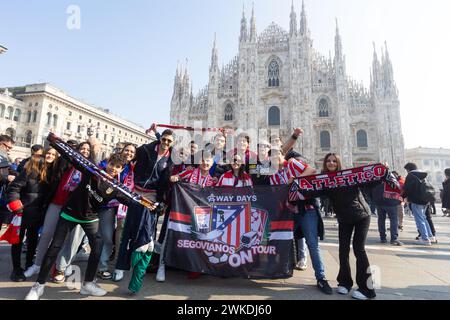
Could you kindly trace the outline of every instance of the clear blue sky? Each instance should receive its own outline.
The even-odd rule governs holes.
[[[153,122],[168,123],[174,75],[178,61],[184,63],[188,58],[188,69],[194,84],[194,93],[206,85],[214,31],[217,35],[220,64],[225,64],[237,54],[240,20],[244,3],[247,17],[250,18],[252,2],[248,0],[140,0],[126,1],[87,0],[31,1],[1,1],[0,44],[10,49],[0,57],[0,86],[14,86],[40,82],[49,82],[73,96],[93,105],[109,109],[116,114],[146,127]],[[376,42],[379,57],[381,47],[386,39],[393,64],[395,79],[399,88],[403,131],[407,147],[425,146],[450,148],[450,142],[444,129],[448,121],[450,105],[447,95],[450,71],[449,53],[450,5],[447,0],[363,0],[305,0],[309,26],[315,47],[326,56],[334,50],[335,17],[338,17],[349,76],[369,85],[369,73],[373,52],[372,41]],[[273,21],[288,30],[291,0],[256,0],[255,7],[258,34]],[[66,12],[69,5],[78,5],[81,10],[81,30],[70,30],[65,26],[69,16]],[[294,0],[294,6],[299,16],[301,0]]]

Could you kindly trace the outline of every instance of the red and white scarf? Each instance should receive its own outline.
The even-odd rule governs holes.
[[[253,186],[253,182],[252,181],[251,176],[244,172],[243,174],[243,178],[238,179],[234,174],[232,170],[223,174],[220,178],[216,186],[220,186],[241,187],[249,187]]]
[[[206,176],[202,176],[200,168],[195,168],[197,169],[187,170],[179,174],[180,179],[188,181],[190,183],[194,184],[199,185],[202,187],[210,187],[215,185],[215,181],[213,179],[209,174],[209,172]]]

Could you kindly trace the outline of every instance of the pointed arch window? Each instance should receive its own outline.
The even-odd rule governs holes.
[[[319,117],[329,117],[330,115],[329,105],[327,100],[324,98],[322,98],[319,103]]]
[[[54,115],[53,116],[53,126],[56,127],[57,125],[58,120],[58,116],[56,114]]]
[[[331,147],[331,139],[329,131],[322,131],[320,134],[320,143],[321,149],[325,150],[329,150]]]
[[[37,120],[37,111],[34,111],[33,114],[33,122],[36,122]]]
[[[279,87],[280,83],[279,78],[279,65],[277,61],[276,60],[272,60],[269,65],[268,68],[268,86],[271,87]]]
[[[279,126],[281,121],[280,120],[280,110],[277,106],[273,106],[269,108],[268,113],[268,125],[271,126]]]
[[[5,105],[1,104],[0,105],[0,116],[2,119],[5,115]]]
[[[30,111],[28,111],[27,116],[27,122],[30,123],[31,123],[32,116],[32,112]]]
[[[232,104],[230,103],[228,103],[225,108],[224,116],[224,120],[227,121],[233,121],[234,117],[234,109]]]
[[[361,130],[357,131],[357,147],[360,148],[368,148],[368,144],[367,133],[365,130]]]
[[[50,112],[48,113],[47,114],[47,125],[51,125],[52,114]]]

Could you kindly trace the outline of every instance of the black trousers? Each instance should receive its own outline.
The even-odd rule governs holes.
[[[13,268],[14,272],[18,272],[23,270],[21,267],[21,255],[23,244],[23,240],[26,234],[27,241],[27,245],[26,260],[25,269],[33,265],[33,259],[36,252],[37,245],[38,241],[38,232],[41,225],[40,223],[29,223],[23,222],[21,226],[19,235],[20,239],[19,243],[11,246],[11,253]]]
[[[37,281],[41,284],[45,284],[46,281],[52,266],[54,264],[68,234],[76,227],[77,223],[69,221],[63,218],[60,218],[56,227],[52,242],[51,242],[50,246],[45,255]],[[103,246],[103,242],[102,237],[99,231],[99,223],[98,222],[84,223],[80,224],[85,233],[88,238],[91,250],[88,261],[84,282],[92,282],[95,278]]]
[[[356,260],[356,282],[361,293],[370,298],[376,297],[376,295],[370,280],[371,274],[369,269],[370,265],[368,259],[365,249],[365,244],[370,224],[370,216],[369,216],[355,223],[351,224],[339,222],[339,253],[340,269],[337,279],[338,285],[350,289],[353,285],[353,281],[351,275],[351,270],[349,260],[350,246],[352,234],[353,234],[353,249]]]

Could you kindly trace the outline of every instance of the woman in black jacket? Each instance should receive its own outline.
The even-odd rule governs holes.
[[[442,197],[441,196],[442,203],[442,207],[444,211],[444,216],[446,215],[450,217],[450,168],[446,168],[448,169],[445,169],[445,181],[443,182]]]
[[[339,250],[340,270],[337,278],[338,284],[337,292],[340,294],[348,294],[353,285],[349,260],[350,245],[353,232],[353,249],[356,259],[357,270],[356,279],[358,289],[353,292],[352,297],[356,299],[363,300],[374,298],[376,295],[371,280],[370,266],[365,249],[365,244],[370,223],[370,209],[363,196],[359,187],[349,187],[330,191],[327,194],[339,223]],[[323,164],[323,172],[328,173],[342,170],[340,157],[334,153],[330,153],[325,158]]]
[[[38,232],[43,223],[45,216],[47,194],[49,190],[49,180],[53,170],[53,163],[57,155],[55,149],[49,149],[44,156],[37,155],[31,157],[24,167],[24,171],[9,185],[6,194],[8,206],[14,213],[18,213],[22,212],[22,220],[19,237],[20,239],[19,243],[11,246],[11,251],[13,271],[10,277],[12,281],[19,282],[25,280],[24,271],[21,266],[21,255],[23,239],[26,233],[27,241],[26,268],[30,267],[33,263],[33,258],[35,254],[38,240]]]

